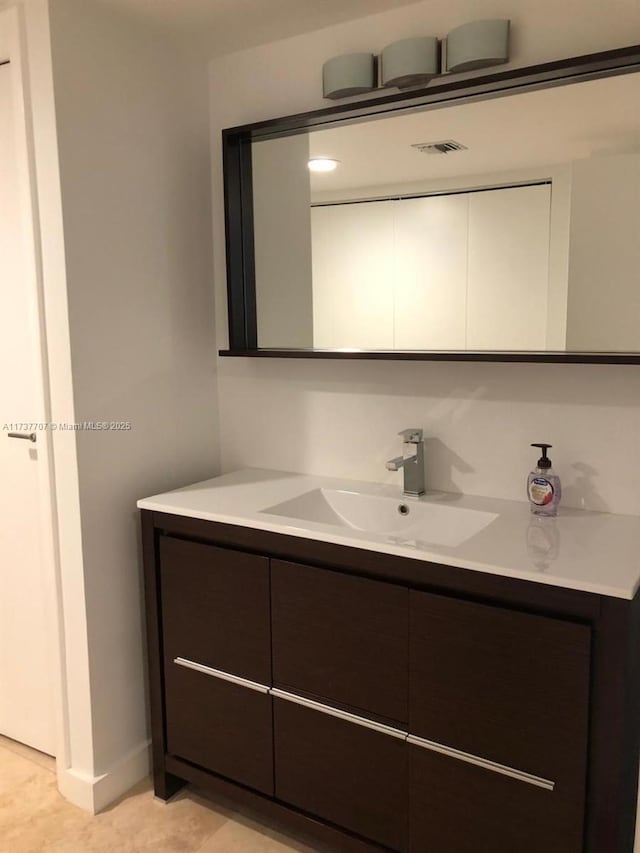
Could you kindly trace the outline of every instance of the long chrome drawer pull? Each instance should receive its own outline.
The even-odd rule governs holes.
[[[406,740],[408,732],[347,712],[332,707],[273,687],[270,692],[273,696],[337,718],[399,739]]]
[[[180,666],[197,671],[206,675],[244,687],[267,695],[271,691],[268,686],[222,671],[180,657],[174,658],[174,663]]]
[[[408,735],[407,742],[411,744],[482,768],[552,792],[556,786],[554,782],[476,756],[412,735]]]

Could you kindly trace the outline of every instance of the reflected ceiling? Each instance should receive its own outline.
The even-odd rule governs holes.
[[[624,151],[640,148],[640,74],[632,74],[462,105],[392,117],[314,132],[310,136],[310,155],[337,158],[342,163],[335,172],[311,175],[311,187],[315,195],[330,191],[497,172],[579,160],[607,150]],[[442,155],[423,154],[411,145],[451,139],[465,145],[469,149]]]

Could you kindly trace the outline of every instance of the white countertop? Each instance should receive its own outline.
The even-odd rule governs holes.
[[[170,492],[142,499],[136,504],[142,509],[247,527],[391,554],[421,561],[439,563],[491,574],[632,600],[640,582],[640,518],[579,510],[561,507],[557,519],[532,517],[528,503],[434,492],[419,498],[405,498],[399,487],[261,469],[245,469]],[[269,508],[315,489],[336,489],[390,497],[409,504],[417,501],[494,513],[497,517],[486,527],[455,548],[366,532],[353,528],[301,520],[263,512]]]

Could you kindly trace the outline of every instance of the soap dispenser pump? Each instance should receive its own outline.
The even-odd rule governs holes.
[[[529,474],[527,482],[527,492],[532,514],[542,516],[557,516],[561,495],[561,485],[560,478],[553,473],[551,461],[548,457],[547,452],[553,445],[542,443],[534,443],[530,446],[542,449],[542,457],[538,460],[536,469]]]

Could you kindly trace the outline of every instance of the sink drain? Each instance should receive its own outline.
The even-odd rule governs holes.
[[[398,507],[398,511],[400,515],[407,516],[410,512],[410,508],[405,504],[400,504]]]

